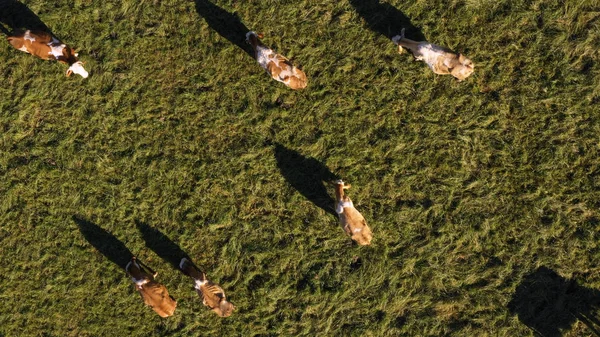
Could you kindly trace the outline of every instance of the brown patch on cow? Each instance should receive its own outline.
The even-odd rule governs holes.
[[[198,269],[193,263],[186,258],[183,258],[180,263],[179,267],[184,274],[192,277],[195,283],[195,288],[198,294],[203,299],[203,304],[222,317],[229,317],[236,308],[231,303],[227,301],[224,291],[220,286],[207,279],[205,274]]]
[[[75,51],[71,48],[67,46],[66,45],[64,49],[63,47],[63,55],[60,56],[56,59],[60,62],[65,63],[70,65],[78,61],[75,55]]]
[[[173,315],[177,305],[177,303],[173,297],[169,295],[168,291],[164,285],[155,281],[151,281],[137,288],[145,304],[149,306],[161,317],[165,318]]]
[[[271,61],[267,66],[267,70],[271,75],[274,78],[278,78],[280,73],[282,72],[282,68],[276,65],[275,62]]]
[[[361,245],[370,245],[372,238],[372,232],[362,214],[353,206],[350,198],[344,194],[344,189],[349,189],[352,185],[346,185],[343,181],[339,180],[335,184],[336,203],[334,206],[336,209],[343,230],[356,242]],[[340,213],[340,203],[347,203],[342,208]]]
[[[146,305],[150,306],[158,315],[164,318],[173,315],[177,305],[177,303],[173,297],[169,295],[168,291],[165,286],[155,281],[154,279],[157,273],[154,272],[148,267],[133,257],[131,262],[126,267],[126,271],[131,277],[135,279],[135,287]],[[141,285],[136,282],[143,283]]]

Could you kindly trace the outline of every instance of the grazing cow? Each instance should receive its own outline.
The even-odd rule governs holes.
[[[260,40],[263,36],[251,31],[246,34],[246,41],[251,44],[255,52],[255,57],[259,64],[276,80],[282,82],[292,89],[304,89],[307,85],[307,79],[305,73],[301,70],[292,65],[288,59],[274,52],[274,51],[262,44]]]
[[[163,318],[172,316],[176,308],[177,303],[174,298],[170,296],[165,286],[159,283],[154,280],[157,274],[134,257],[127,265],[126,268],[127,273],[131,276],[136,288],[139,292],[145,304],[149,306]]]
[[[472,61],[463,55],[446,48],[430,43],[426,41],[418,42],[408,39],[404,37],[404,29],[402,29],[401,34],[393,37],[392,41],[398,45],[399,53],[403,52],[402,47],[406,48],[411,51],[415,58],[423,61],[437,74],[450,74],[455,77],[460,81],[463,80],[472,74],[474,70],[474,65]]]
[[[335,208],[340,220],[342,227],[347,234],[351,236],[352,239],[361,245],[369,245],[372,239],[372,233],[364,218],[355,208],[350,198],[344,194],[344,189],[348,189],[352,185],[346,184],[341,180],[335,181],[335,187],[336,201]]]
[[[223,317],[229,317],[235,308],[231,303],[226,300],[225,294],[222,288],[208,280],[205,274],[197,269],[188,259],[182,258],[179,266],[183,273],[193,278],[195,283],[195,288],[200,296],[203,300],[203,304],[208,307],[220,316]]]
[[[69,76],[73,73],[80,75],[84,78],[88,78],[88,73],[83,67],[83,62],[77,60],[78,54],[73,49],[59,41],[57,38],[46,32],[27,30],[23,32],[16,32],[12,35],[8,37],[10,44],[17,49],[31,54],[46,60],[55,60],[70,65],[65,76]]]

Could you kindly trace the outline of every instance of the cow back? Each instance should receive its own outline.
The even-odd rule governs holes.
[[[169,295],[168,291],[165,286],[155,281],[151,281],[141,286],[141,289],[138,289],[143,299],[145,304],[149,306],[162,317],[167,317],[172,316],[176,308],[177,302]]]

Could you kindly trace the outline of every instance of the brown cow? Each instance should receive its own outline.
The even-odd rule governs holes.
[[[474,70],[474,65],[472,61],[463,55],[446,48],[430,43],[426,41],[418,42],[408,39],[404,37],[404,29],[402,29],[401,34],[393,37],[392,41],[398,45],[399,53],[403,52],[402,47],[406,48],[412,52],[416,60],[422,60],[437,74],[450,74],[460,81],[463,80],[472,74]]]
[[[344,189],[349,189],[352,185],[346,184],[341,180],[335,182],[336,203],[335,208],[340,220],[341,225],[345,232],[356,242],[361,245],[369,245],[372,239],[372,233],[361,213],[356,210],[350,198],[344,194]]]
[[[188,259],[182,258],[179,266],[183,273],[193,278],[195,283],[195,288],[200,296],[203,300],[203,304],[208,307],[220,316],[223,317],[229,317],[235,308],[231,303],[226,300],[225,294],[222,288],[208,280],[205,274],[197,269]]]
[[[134,257],[127,265],[126,268],[127,273],[131,276],[136,288],[139,292],[145,304],[149,306],[163,318],[172,316],[176,308],[177,303],[174,298],[170,296],[165,286],[159,283],[154,280],[157,274]]]
[[[274,52],[274,51],[262,44],[260,40],[263,36],[251,31],[246,34],[246,41],[251,44],[255,52],[255,57],[258,62],[271,76],[274,79],[285,84],[292,89],[304,89],[307,85],[307,79],[305,73],[301,70],[292,65],[288,59]]]
[[[26,52],[46,60],[55,60],[70,65],[65,75],[69,76],[73,73],[81,75],[84,79],[88,77],[88,73],[83,67],[83,62],[77,60],[78,55],[73,49],[59,41],[57,38],[46,32],[27,30],[23,32],[16,32],[7,38],[12,46],[19,50]]]

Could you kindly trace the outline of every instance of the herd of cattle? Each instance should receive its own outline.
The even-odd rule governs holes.
[[[78,60],[78,53],[49,33],[42,31],[25,30],[12,32],[7,39],[13,47],[46,60],[55,60],[68,65],[67,77],[74,73],[80,75],[84,78],[88,78],[88,72],[83,68],[84,62]],[[473,63],[463,55],[425,41],[419,42],[404,38],[404,28],[400,34],[392,38],[402,54],[403,48],[410,50],[415,58],[423,61],[437,74],[449,74],[461,81],[471,75],[474,69]],[[307,85],[307,77],[303,71],[291,64],[288,59],[265,46],[260,40],[263,36],[254,32],[247,32],[245,41],[253,47],[255,60],[275,79],[293,89],[304,89]],[[126,266],[126,271],[131,277],[144,302],[151,307],[162,317],[173,316],[177,303],[169,294],[165,286],[155,281],[156,273],[134,257]],[[340,180],[334,182],[336,199],[334,207],[344,230],[354,241],[361,245],[370,245],[372,238],[372,233],[363,216],[355,208],[351,200],[343,191],[351,186]],[[222,288],[207,279],[205,274],[184,257],[179,266],[182,272],[194,280],[195,288],[206,306],[222,317],[230,316],[235,307],[228,301]]]
[[[404,37],[404,28],[400,35],[393,37],[392,41],[398,45],[400,54],[404,48],[410,50],[415,58],[423,61],[437,74],[450,74],[459,80],[463,80],[472,74],[474,67],[473,62],[463,55],[443,47],[425,41],[419,42]],[[60,41],[49,33],[42,31],[27,31],[14,32],[8,38],[11,45],[17,49],[31,54],[46,60],[55,60],[70,65],[65,75],[70,76],[73,72],[85,78],[89,77],[88,73],[83,67],[83,62],[77,59],[78,53],[73,49]],[[296,67],[286,58],[267,47],[260,41],[261,35],[254,32],[247,32],[245,41],[253,46],[256,61],[276,80],[283,83],[292,89],[304,89],[307,85],[307,78],[304,72]]]

